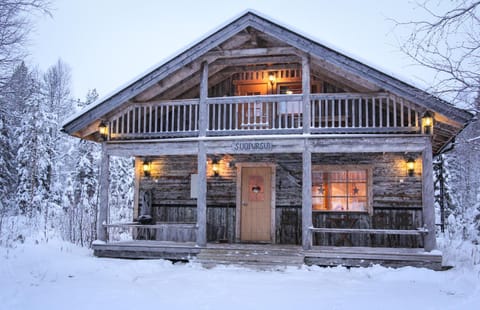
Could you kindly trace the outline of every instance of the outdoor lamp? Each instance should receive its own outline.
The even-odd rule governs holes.
[[[427,111],[423,114],[422,119],[422,127],[423,133],[428,134],[432,134],[433,130],[433,122],[434,122],[432,113],[429,111]]]
[[[107,140],[108,136],[108,128],[107,124],[103,121],[101,121],[98,127],[99,133],[103,141]]]
[[[143,162],[142,166],[143,168],[143,172],[145,177],[150,177],[151,173],[151,162],[147,159],[146,158]]]
[[[413,158],[409,158],[407,161],[407,168],[408,176],[412,177],[413,175],[414,177],[415,160]]]
[[[271,85],[273,86],[273,83],[274,85],[276,79],[275,74],[274,72],[270,72],[269,75],[269,80]]]
[[[216,177],[220,176],[219,175],[219,162],[217,158],[213,158],[212,161],[212,167],[213,175]]]

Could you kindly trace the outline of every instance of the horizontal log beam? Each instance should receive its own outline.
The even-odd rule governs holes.
[[[324,135],[318,134],[307,135],[297,134],[285,135],[245,136],[205,137],[201,138],[197,137],[142,141],[129,140],[129,141],[110,142],[106,143],[107,154],[115,156],[142,156],[165,155],[196,155],[198,151],[198,140],[204,140],[208,154],[217,153],[246,154],[255,153],[303,153],[304,143],[303,139],[307,138],[307,142],[313,153],[349,153],[364,152],[369,153],[388,152],[395,153],[422,152],[425,148],[425,140],[430,138],[420,135],[404,135],[396,137],[389,135],[377,135],[369,137],[353,134]],[[243,146],[238,147],[233,143],[263,143],[262,146],[272,144],[267,148],[247,149]]]
[[[310,228],[311,232],[322,233],[356,233],[369,234],[392,235],[415,235],[420,236],[424,234],[428,233],[428,230],[423,228],[419,228],[415,230],[409,230],[387,229],[372,229],[338,228]]]
[[[176,141],[164,142],[132,142],[128,143],[107,143],[106,146],[107,154],[114,156],[132,156],[177,155],[194,155],[198,153],[198,143],[193,141],[186,141],[180,143]]]
[[[352,153],[363,152],[367,153],[374,152],[420,152],[424,150],[425,146],[425,141],[430,137],[411,135],[408,137],[368,137],[348,138],[318,139],[309,139],[313,153]]]
[[[172,227],[182,229],[182,228],[187,229],[197,229],[196,224],[197,223],[160,223],[158,222],[154,224],[141,224],[138,222],[129,222],[127,223],[121,223],[103,224],[104,227],[111,228],[146,228],[151,229],[164,228],[168,228]]]
[[[246,57],[262,56],[277,55],[296,55],[300,56],[305,54],[299,50],[292,47],[272,47],[270,48],[258,48],[238,49],[208,52],[206,55],[207,57],[210,56],[218,58],[225,58]]]
[[[251,65],[277,63],[291,63],[300,62],[301,58],[298,56],[270,56],[260,57],[250,57],[232,58],[228,58],[218,59],[211,64],[220,65],[236,66],[243,65]]]

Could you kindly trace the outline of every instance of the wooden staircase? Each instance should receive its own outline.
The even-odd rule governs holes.
[[[296,267],[300,268],[304,263],[304,256],[298,247],[275,247],[270,246],[266,248],[261,245],[239,245],[241,246],[227,245],[223,246],[217,245],[215,246],[210,246],[201,250],[194,261],[207,268],[211,268],[218,265],[233,265],[265,270],[276,269],[274,270],[290,267]]]

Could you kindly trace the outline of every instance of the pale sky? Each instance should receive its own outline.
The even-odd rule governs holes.
[[[243,0],[199,0],[195,1],[175,0],[164,1],[146,0],[129,1],[125,0],[53,0],[53,18],[44,17],[37,21],[36,30],[32,35],[30,65],[38,65],[43,71],[60,58],[72,68],[72,84],[74,97],[83,99],[89,89],[96,88],[101,97],[113,91],[217,28],[248,9],[253,9],[264,15],[316,39],[409,82],[428,86],[431,79],[425,70],[411,65],[411,61],[399,52],[397,40],[392,30],[394,24],[389,18],[405,21],[421,17],[422,12],[416,8],[412,1],[386,0],[320,0],[316,1],[292,0],[261,1]]]

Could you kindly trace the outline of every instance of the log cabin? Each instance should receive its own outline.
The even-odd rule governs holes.
[[[93,104],[63,123],[63,132],[102,144],[98,224],[98,242],[93,245],[95,256],[139,258],[194,259],[205,262],[338,265],[360,266],[376,263],[394,266],[410,265],[441,269],[441,254],[436,250],[434,196],[432,158],[464,128],[472,115],[424,91],[273,21],[256,12],[247,11],[113,94]],[[109,222],[109,162],[111,156],[135,157],[134,212],[131,221],[123,223]],[[114,229],[127,230],[132,238],[128,241],[111,240]]]

